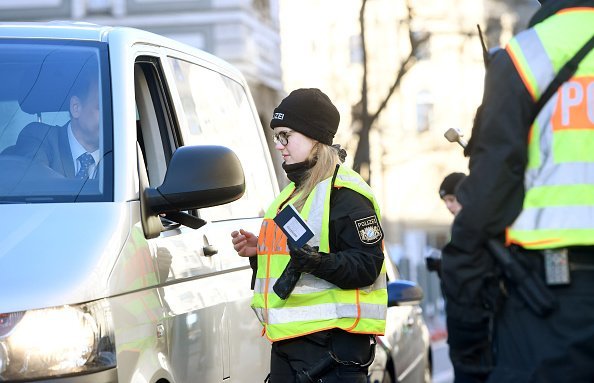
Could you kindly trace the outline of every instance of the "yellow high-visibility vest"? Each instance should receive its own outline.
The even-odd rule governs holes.
[[[384,334],[387,305],[386,269],[384,264],[376,281],[368,287],[348,290],[342,289],[327,281],[303,272],[293,291],[287,299],[283,300],[276,295],[272,287],[282,273],[290,259],[286,237],[273,220],[282,204],[290,198],[296,186],[292,182],[280,194],[265,214],[258,241],[258,266],[252,307],[263,326],[268,340],[275,341],[296,337],[326,329],[339,328],[353,333]],[[329,253],[329,226],[331,177],[317,185],[308,197],[300,214],[314,232],[314,237],[307,243],[311,246],[318,246],[320,252]],[[372,202],[378,219],[380,219],[379,207],[370,188],[358,174],[352,170],[341,166],[336,174],[335,187],[346,187],[360,193]],[[288,203],[295,201],[298,196],[294,196]]]
[[[590,52],[582,61],[579,68],[571,79],[562,85],[541,110],[530,128],[528,140],[528,162],[524,177],[525,193],[522,212],[507,232],[508,243],[515,243],[529,249],[542,249],[594,244],[594,52]],[[536,103],[559,71],[591,37],[594,32],[594,8],[570,8],[560,12],[516,36],[506,48],[527,89]]]

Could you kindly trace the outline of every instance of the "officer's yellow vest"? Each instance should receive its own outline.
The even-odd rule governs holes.
[[[528,161],[524,180],[526,192],[521,213],[507,232],[508,243],[515,243],[530,249],[556,248],[574,245],[594,245],[594,51],[584,58],[574,76],[560,88],[541,110],[531,126],[528,139]],[[516,36],[506,48],[527,89],[536,103],[562,67],[591,37],[594,20],[594,8],[575,8],[562,11]]]
[[[287,300],[280,299],[271,288],[282,273],[290,259],[285,236],[273,220],[282,204],[290,198],[289,203],[294,202],[298,196],[290,197],[296,186],[292,182],[280,194],[267,211],[262,224],[258,242],[258,266],[252,306],[263,326],[268,340],[275,341],[296,337],[330,328],[340,328],[352,333],[383,334],[385,329],[385,319],[387,307],[387,297],[385,264],[373,285],[361,289],[343,290],[331,283],[304,272]],[[329,225],[331,178],[320,182],[308,197],[300,214],[315,234],[308,244],[312,246],[319,246],[319,252],[329,253]],[[373,203],[378,219],[380,219],[379,208],[370,188],[356,172],[341,166],[338,171],[334,185],[338,187],[347,187],[363,195]]]

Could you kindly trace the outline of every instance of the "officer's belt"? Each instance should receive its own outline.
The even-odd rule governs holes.
[[[573,247],[562,248],[557,250],[567,249],[569,267],[571,271],[588,271],[590,270],[594,271],[594,246],[571,246]],[[531,256],[539,255],[542,260],[543,258],[543,250],[528,250],[530,249],[517,248],[522,255]]]
[[[594,271],[594,246],[584,246],[582,247],[571,247],[567,248],[568,252],[568,256],[569,268],[572,271]]]

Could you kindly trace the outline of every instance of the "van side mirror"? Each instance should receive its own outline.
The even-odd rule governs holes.
[[[155,214],[210,207],[231,202],[240,198],[245,193],[245,178],[242,166],[236,154],[230,149],[223,146],[207,145],[203,146],[184,146],[179,148],[174,152],[168,167],[162,184],[156,188],[146,188],[146,201],[151,211]]]
[[[418,304],[423,298],[423,291],[415,282],[404,280],[390,281],[387,286],[388,294],[388,307],[406,305],[411,305]]]

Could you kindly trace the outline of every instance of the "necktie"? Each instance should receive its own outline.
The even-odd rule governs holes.
[[[83,179],[85,179],[89,177],[89,166],[94,165],[95,161],[91,154],[87,153],[84,153],[78,157],[78,160],[80,164],[80,167],[78,173],[76,174],[76,178]]]

